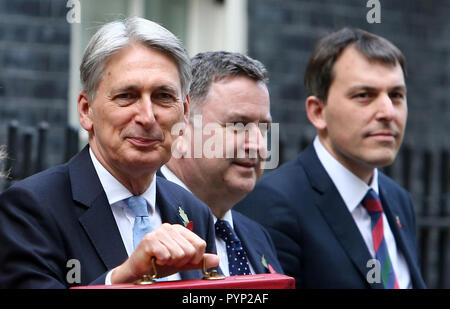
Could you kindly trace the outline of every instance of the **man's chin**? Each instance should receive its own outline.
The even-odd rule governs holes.
[[[382,168],[391,165],[395,160],[395,155],[386,156],[386,155],[384,156],[380,156],[372,158],[371,158],[370,162],[373,167],[376,168]]]
[[[138,157],[140,156],[134,156],[127,158],[127,162],[124,164],[129,170],[139,174],[146,173],[151,173],[155,172],[163,165],[167,162],[169,158],[164,158],[160,157],[154,158],[152,156],[148,157],[144,156]]]
[[[255,186],[256,182],[254,179],[250,180],[251,179],[245,179],[247,180],[242,180],[233,182],[233,184],[229,185],[229,189],[234,193],[232,194],[241,195],[242,195],[242,198],[253,190]]]

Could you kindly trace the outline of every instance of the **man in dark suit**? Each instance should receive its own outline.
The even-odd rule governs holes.
[[[213,219],[208,207],[189,193],[164,179],[155,176],[157,169],[170,159],[172,142],[177,137],[170,134],[173,124],[188,120],[188,91],[191,77],[189,57],[175,36],[157,24],[141,18],[131,18],[106,24],[94,35],[87,47],[80,67],[83,90],[78,97],[78,109],[81,126],[89,132],[89,145],[67,163],[50,169],[17,183],[0,196],[0,288],[61,288],[78,285],[132,282],[146,274],[153,274],[152,259],[156,260],[157,273],[162,277],[171,275],[167,280],[201,278],[203,258],[208,267],[219,265],[218,255],[204,253],[215,251]],[[184,227],[186,218],[191,222],[189,228]]]
[[[209,206],[214,215],[216,230],[216,245],[220,261],[220,269],[225,276],[265,273],[271,271],[282,273],[275,251],[273,243],[268,233],[262,226],[239,213],[232,210],[233,206],[253,189],[262,172],[266,147],[265,135],[271,120],[269,94],[266,86],[267,72],[265,68],[260,62],[238,53],[222,52],[208,52],[196,55],[192,60],[193,81],[190,92],[191,120],[174,147],[178,152],[160,171],[163,176],[189,190]],[[234,256],[236,249],[241,252]],[[240,261],[236,266],[234,259]],[[238,247],[232,247],[238,242]]]
[[[312,144],[294,160],[263,177],[253,192],[238,204],[236,208],[267,227],[275,243],[281,263],[286,273],[295,277],[297,288],[421,288],[425,287],[419,268],[416,246],[414,209],[409,194],[377,169],[392,163],[402,142],[407,116],[406,87],[404,77],[406,68],[404,56],[394,45],[383,38],[358,29],[343,28],[319,41],[308,63],[305,75],[305,86],[309,96],[306,100],[307,117],[317,130],[317,136]]]

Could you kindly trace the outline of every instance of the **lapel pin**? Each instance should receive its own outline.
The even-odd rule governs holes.
[[[193,225],[194,225],[193,221],[190,221],[187,215],[181,207],[180,205],[179,207],[179,214],[183,222],[184,226],[190,230],[191,231],[193,231]]]
[[[264,267],[268,270],[269,270],[269,273],[274,274],[272,273],[276,273],[276,272],[270,264],[268,264],[266,260],[264,255],[262,255],[262,259],[261,261]]]
[[[399,228],[402,228],[402,226],[399,216],[396,216],[396,221]]]

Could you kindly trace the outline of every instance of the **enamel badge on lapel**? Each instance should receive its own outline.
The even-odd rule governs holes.
[[[180,205],[179,207],[179,214],[183,222],[184,226],[190,230],[191,231],[193,231],[193,225],[194,225],[193,221],[190,221],[187,215],[181,207]]]

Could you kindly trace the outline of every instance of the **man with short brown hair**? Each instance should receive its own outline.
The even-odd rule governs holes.
[[[256,187],[236,208],[267,227],[276,245],[281,264],[286,274],[296,277],[296,288],[421,288],[425,287],[419,268],[416,245],[414,208],[409,194],[377,169],[393,163],[403,138],[407,116],[406,86],[405,82],[406,66],[404,58],[398,48],[385,39],[362,30],[345,28],[320,40],[310,58],[305,75],[305,85],[308,95],[305,106],[308,118],[317,130],[317,135],[312,144],[294,160],[282,166],[262,179]]]

